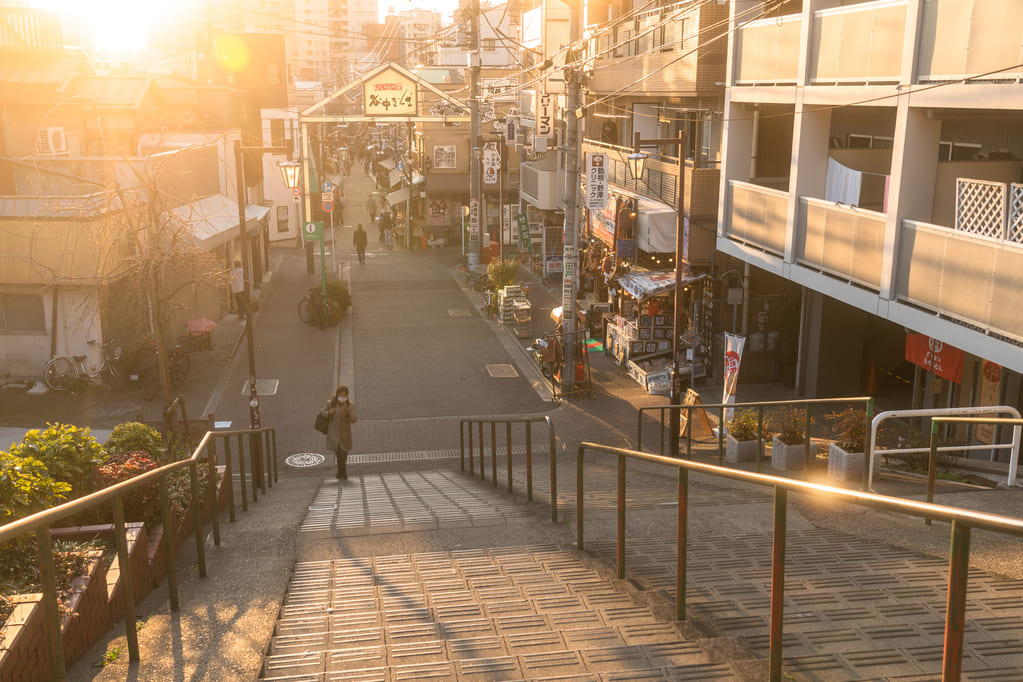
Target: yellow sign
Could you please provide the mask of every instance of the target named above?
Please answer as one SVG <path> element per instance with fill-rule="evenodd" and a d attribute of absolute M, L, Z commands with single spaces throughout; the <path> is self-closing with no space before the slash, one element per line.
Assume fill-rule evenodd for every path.
<path fill-rule="evenodd" d="M 366 80 L 364 84 L 364 111 L 366 115 L 374 116 L 399 115 L 416 115 L 418 110 L 417 85 L 415 81 L 392 69 L 387 69 L 379 74 Z"/>

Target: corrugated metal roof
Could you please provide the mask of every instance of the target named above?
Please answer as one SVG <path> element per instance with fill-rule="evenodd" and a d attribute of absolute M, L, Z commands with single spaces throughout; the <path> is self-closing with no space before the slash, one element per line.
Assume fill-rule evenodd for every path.
<path fill-rule="evenodd" d="M 222 194 L 218 194 L 172 209 L 171 213 L 192 227 L 195 237 L 204 248 L 211 248 L 228 241 L 236 236 L 239 219 L 237 201 Z M 246 222 L 249 234 L 258 234 L 260 227 L 259 222 L 269 213 L 269 207 L 247 204 L 245 208 Z"/>

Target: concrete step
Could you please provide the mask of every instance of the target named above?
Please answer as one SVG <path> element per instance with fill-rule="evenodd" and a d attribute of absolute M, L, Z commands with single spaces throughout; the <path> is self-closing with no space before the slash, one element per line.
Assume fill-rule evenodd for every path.
<path fill-rule="evenodd" d="M 297 565 L 264 667 L 264 680 L 395 680 L 399 679 L 602 680 L 740 679 L 729 663 L 714 660 L 698 641 L 685 641 L 673 623 L 661 621 L 622 586 L 600 574 L 581 553 L 555 546 L 500 548 L 302 563 Z"/>

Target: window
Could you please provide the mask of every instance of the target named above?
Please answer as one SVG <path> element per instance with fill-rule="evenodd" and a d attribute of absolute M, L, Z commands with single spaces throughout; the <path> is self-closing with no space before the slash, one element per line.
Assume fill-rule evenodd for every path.
<path fill-rule="evenodd" d="M 45 317 L 42 295 L 32 294 L 0 293 L 0 330 L 7 331 L 45 331 Z"/>
<path fill-rule="evenodd" d="M 966 143 L 940 142 L 939 147 L 939 161 L 958 161 L 973 160 L 983 147 L 979 144 Z"/>
<path fill-rule="evenodd" d="M 448 146 L 434 146 L 433 155 L 433 167 L 436 169 L 456 169 L 456 145 Z"/>
<path fill-rule="evenodd" d="M 483 46 L 483 51 L 488 52 L 496 52 L 496 40 L 493 38 L 486 38 L 482 40 Z"/>

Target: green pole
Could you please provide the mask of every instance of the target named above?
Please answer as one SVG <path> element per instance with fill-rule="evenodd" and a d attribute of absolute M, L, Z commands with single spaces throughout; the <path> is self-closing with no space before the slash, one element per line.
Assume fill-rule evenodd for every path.
<path fill-rule="evenodd" d="M 321 224 L 320 245 L 321 275 L 321 295 L 325 301 L 326 298 L 326 282 L 325 259 L 325 228 Z"/>

